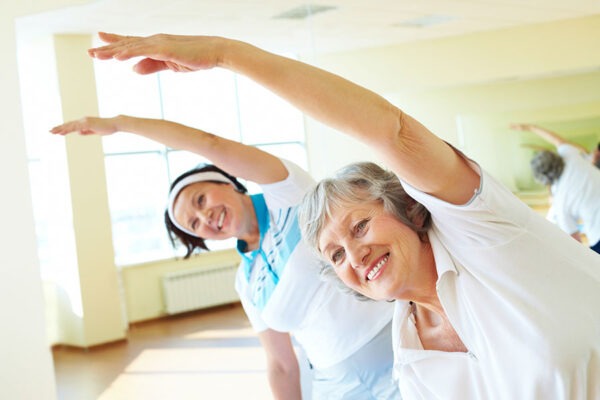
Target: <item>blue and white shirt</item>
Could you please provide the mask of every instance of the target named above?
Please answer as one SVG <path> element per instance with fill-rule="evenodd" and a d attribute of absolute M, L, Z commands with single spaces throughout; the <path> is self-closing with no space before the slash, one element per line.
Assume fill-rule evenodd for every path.
<path fill-rule="evenodd" d="M 319 275 L 323 263 L 311 249 L 301 240 L 297 217 L 297 207 L 307 190 L 314 186 L 314 182 L 308 174 L 293 163 L 283 160 L 290 175 L 283 181 L 262 186 L 264 202 L 262 196 L 252 196 L 259 224 L 260 237 L 260 249 L 242 254 L 242 259 L 236 280 L 236 287 L 247 315 L 254 329 L 259 332 L 268 329 L 291 333 L 303 348 L 312 364 L 318 368 L 325 368 L 336 364 L 351 355 L 374 337 L 392 319 L 393 305 L 387 302 L 361 301 L 350 295 L 343 293 L 331 283 L 321 279 Z M 242 249 L 244 244 L 240 243 L 238 250 Z"/>

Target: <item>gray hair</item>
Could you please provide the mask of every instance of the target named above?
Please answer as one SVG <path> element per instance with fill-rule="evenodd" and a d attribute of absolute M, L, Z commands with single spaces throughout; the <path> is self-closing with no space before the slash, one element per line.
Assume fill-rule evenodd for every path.
<path fill-rule="evenodd" d="M 598 168 L 600 168 L 600 141 L 597 145 L 597 147 L 593 150 L 592 155 L 592 160 L 594 165 Z"/>
<path fill-rule="evenodd" d="M 417 233 L 422 241 L 426 241 L 426 236 L 431 224 L 430 213 L 424 206 L 410 197 L 405 191 L 396 175 L 371 162 L 357 162 L 349 165 L 339 170 L 334 177 L 323 180 L 317 184 L 315 188 L 306 194 L 299 208 L 298 217 L 303 237 L 307 244 L 323 258 L 318 249 L 318 240 L 323 229 L 332 215 L 333 210 L 342 207 L 355 204 L 362 204 L 370 202 L 381 202 L 385 211 L 390 213 L 405 225 Z M 327 264 L 321 271 L 321 276 L 326 279 L 336 281 L 337 286 L 361 299 L 369 298 L 345 286 L 338 277 L 331 265 Z"/>
<path fill-rule="evenodd" d="M 530 163 L 534 178 L 543 185 L 551 185 L 560 178 L 564 168 L 564 160 L 557 154 L 551 151 L 544 150 L 535 154 Z"/>

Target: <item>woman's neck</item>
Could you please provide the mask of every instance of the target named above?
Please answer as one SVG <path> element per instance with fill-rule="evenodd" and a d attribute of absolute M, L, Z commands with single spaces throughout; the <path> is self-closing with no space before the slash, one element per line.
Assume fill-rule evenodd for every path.
<path fill-rule="evenodd" d="M 258 233 L 255 237 L 247 238 L 238 238 L 241 240 L 245 242 L 246 244 L 245 252 L 249 251 L 253 251 L 259 248 L 260 242 L 260 236 Z"/>
<path fill-rule="evenodd" d="M 400 299 L 408 300 L 421 307 L 423 307 L 437 313 L 443 313 L 443 308 L 438 297 L 436 288 L 437 284 L 438 276 L 435 260 L 431 243 L 427 241 L 423 243 L 421 252 L 417 262 L 419 266 L 419 273 L 412 286 L 412 290 L 407 291 Z"/>
<path fill-rule="evenodd" d="M 447 351 L 466 352 L 467 350 L 450 322 L 446 313 L 442 305 L 436 290 L 438 275 L 432 248 L 429 242 L 424 253 L 422 268 L 423 266 L 423 273 L 421 283 L 421 290 L 411 299 L 412 307 L 412 311 L 419 337 L 424 349 Z"/>
<path fill-rule="evenodd" d="M 250 196 L 245 196 L 244 203 L 243 228 L 237 238 L 245 242 L 247 248 L 243 251 L 252 251 L 258 249 L 260 244 L 260 233 L 259 226 L 254 205 Z"/>

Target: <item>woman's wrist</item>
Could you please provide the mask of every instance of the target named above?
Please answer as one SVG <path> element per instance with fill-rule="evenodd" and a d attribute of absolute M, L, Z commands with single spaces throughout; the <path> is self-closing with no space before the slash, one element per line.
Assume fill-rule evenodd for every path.
<path fill-rule="evenodd" d="M 224 38 L 218 38 L 219 42 L 216 44 L 217 52 L 217 66 L 224 68 L 233 72 L 240 72 L 244 70 L 246 66 L 246 59 L 254 59 L 256 55 L 256 52 L 261 50 L 248 43 L 232 39 Z"/>
<path fill-rule="evenodd" d="M 213 51 L 215 55 L 215 67 L 220 67 L 226 69 L 230 69 L 232 66 L 232 58 L 235 54 L 236 50 L 233 48 L 233 44 L 234 40 L 228 38 L 217 36 L 212 37 L 213 43 Z"/>
<path fill-rule="evenodd" d="M 137 118 L 126 115 L 120 114 L 113 118 L 113 125 L 116 131 L 135 133 L 138 127 L 141 118 Z"/>

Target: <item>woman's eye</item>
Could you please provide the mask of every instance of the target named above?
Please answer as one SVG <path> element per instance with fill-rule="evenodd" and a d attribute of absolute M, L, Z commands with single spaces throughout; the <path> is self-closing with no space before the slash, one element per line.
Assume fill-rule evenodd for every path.
<path fill-rule="evenodd" d="M 337 264 L 341 259 L 343 255 L 343 251 L 341 248 L 340 250 L 337 250 L 331 254 L 331 259 L 334 264 Z"/>
<path fill-rule="evenodd" d="M 195 231 L 197 229 L 198 225 L 198 220 L 194 220 L 191 225 L 192 230 Z"/>
<path fill-rule="evenodd" d="M 204 202 L 204 195 L 200 195 L 199 197 L 198 195 L 197 204 L 200 206 L 202 206 Z"/>
<path fill-rule="evenodd" d="M 364 231 L 366 228 L 369 221 L 368 219 L 363 219 L 365 220 L 362 220 L 356 224 L 355 229 L 356 233 L 360 233 Z"/>

